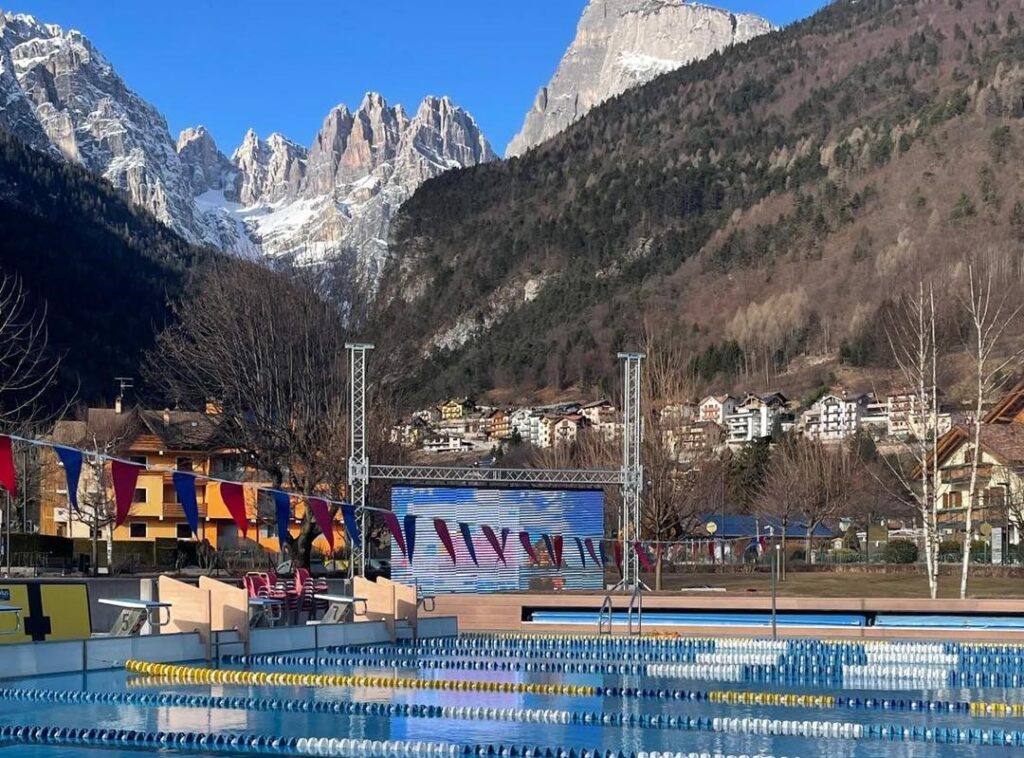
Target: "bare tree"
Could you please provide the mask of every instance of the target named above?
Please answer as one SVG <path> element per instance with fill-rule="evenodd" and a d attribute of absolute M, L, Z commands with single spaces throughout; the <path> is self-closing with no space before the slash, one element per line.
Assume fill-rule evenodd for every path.
<path fill-rule="evenodd" d="M 939 472 L 936 452 L 939 438 L 938 421 L 939 414 L 937 380 L 939 357 L 934 289 L 921 281 L 915 295 L 904 296 L 887 321 L 886 334 L 892 356 L 912 398 L 908 414 L 912 436 L 900 442 L 900 450 L 893 459 L 883 459 L 897 488 L 891 493 L 894 498 L 906 501 L 916 512 L 921 521 L 929 592 L 931 599 L 937 598 L 939 557 L 937 481 Z M 878 483 L 891 489 L 888 483 L 879 478 Z M 904 465 L 909 457 L 909 465 Z"/>
<path fill-rule="evenodd" d="M 44 396 L 56 381 L 60 361 L 49 352 L 45 310 L 41 313 L 33 312 L 28 303 L 27 295 L 19 278 L 0 273 L 0 428 L 16 428 L 32 424 L 41 415 Z"/>
<path fill-rule="evenodd" d="M 781 539 L 783 547 L 783 564 L 779 567 L 784 573 L 785 565 L 785 547 L 789 526 L 802 512 L 803 503 L 809 498 L 802 457 L 801 440 L 795 435 L 787 435 L 780 443 L 773 454 L 771 466 L 764 480 L 760 485 L 753 501 L 751 510 L 755 515 L 774 518 L 778 521 L 781 528 Z"/>
<path fill-rule="evenodd" d="M 804 499 L 800 509 L 806 526 L 805 555 L 810 562 L 812 555 L 812 543 L 814 531 L 826 521 L 845 515 L 852 501 L 853 484 L 858 468 L 857 458 L 843 444 L 830 446 L 817 441 L 803 441 L 797 445 L 795 461 L 802 472 Z"/>
<path fill-rule="evenodd" d="M 161 334 L 145 368 L 148 378 L 182 406 L 201 407 L 206 401 L 215 401 L 224 441 L 242 451 L 246 463 L 269 476 L 274 488 L 286 487 L 302 497 L 324 492 L 339 496 L 344 492 L 348 441 L 346 335 L 341 315 L 318 295 L 315 281 L 299 272 L 288 276 L 254 263 L 232 261 L 219 263 L 206 275 L 195 295 L 175 308 L 180 323 Z M 308 565 L 312 542 L 320 532 L 308 509 L 297 534 L 288 547 L 297 566 Z M 389 424 L 369 424 L 370 429 L 387 429 Z"/>
<path fill-rule="evenodd" d="M 113 571 L 113 525 L 116 519 L 116 506 L 113 494 L 113 485 L 104 456 L 116 457 L 124 453 L 126 447 L 135 437 L 138 431 L 137 416 L 133 413 L 104 412 L 100 414 L 87 414 L 79 432 L 68 438 L 57 438 L 58 442 L 95 453 L 83 460 L 83 470 L 79 482 L 78 500 L 79 508 L 69 510 L 69 518 L 87 526 L 90 532 L 92 566 L 94 574 L 98 571 L 99 543 L 101 534 L 107 530 L 106 551 L 108 571 Z M 60 424 L 55 435 L 60 437 Z"/>
<path fill-rule="evenodd" d="M 974 507 L 978 492 L 978 474 L 981 455 L 981 432 L 984 405 L 1006 370 L 1019 364 L 1024 353 L 1024 348 L 1016 347 L 1006 352 L 1003 339 L 1009 328 L 1017 322 L 1024 306 L 1017 303 L 1017 296 L 1011 300 L 1011 289 L 997 286 L 993 268 L 972 261 L 967 268 L 969 296 L 962 304 L 969 319 L 969 336 L 967 348 L 972 361 L 974 386 L 974 414 L 972 422 L 973 451 L 969 489 L 966 505 L 960 588 L 960 598 L 967 598 L 969 567 L 971 551 Z"/>

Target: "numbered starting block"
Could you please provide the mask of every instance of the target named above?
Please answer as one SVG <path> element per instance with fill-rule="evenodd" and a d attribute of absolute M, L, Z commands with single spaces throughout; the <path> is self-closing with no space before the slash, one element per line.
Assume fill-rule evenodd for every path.
<path fill-rule="evenodd" d="M 117 619 L 111 629 L 109 636 L 114 637 L 127 637 L 139 635 L 144 624 L 149 623 L 152 628 L 160 628 L 170 623 L 170 612 L 171 604 L 155 601 L 131 599 L 108 599 L 104 598 L 97 601 L 101 604 L 112 606 L 121 609 Z"/>
<path fill-rule="evenodd" d="M 325 594 L 315 594 L 314 599 L 328 602 L 328 607 L 320 621 L 306 623 L 337 624 L 352 620 L 355 615 L 364 615 L 367 611 L 367 598 Z M 362 606 L 361 611 L 357 607 L 358 603 Z"/>
<path fill-rule="evenodd" d="M 279 599 L 262 597 L 249 597 L 248 602 L 250 628 L 255 628 L 264 623 L 272 628 L 283 618 L 284 601 Z"/>
<path fill-rule="evenodd" d="M 21 608 L 14 606 L 0 605 L 0 615 L 4 620 L 0 625 L 0 635 L 5 636 L 18 634 L 22 631 Z M 13 626 L 8 626 L 10 618 L 13 618 Z"/>

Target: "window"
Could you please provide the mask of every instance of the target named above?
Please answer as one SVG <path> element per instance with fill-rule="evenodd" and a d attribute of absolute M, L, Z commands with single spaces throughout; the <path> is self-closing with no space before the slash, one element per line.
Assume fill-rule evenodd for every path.
<path fill-rule="evenodd" d="M 148 465 L 148 460 L 147 456 L 141 455 L 133 455 L 129 457 L 129 461 L 135 464 L 146 466 Z"/>
<path fill-rule="evenodd" d="M 190 540 L 192 537 L 192 532 L 190 526 L 186 523 L 180 523 L 176 525 L 176 536 L 178 540 Z"/>
<path fill-rule="evenodd" d="M 960 508 L 962 504 L 962 493 L 958 491 L 954 491 L 943 494 L 943 508 L 948 509 L 953 509 Z"/>
<path fill-rule="evenodd" d="M 176 470 L 181 471 L 190 472 L 194 470 L 193 463 L 193 459 L 186 457 L 180 457 L 176 459 Z"/>
<path fill-rule="evenodd" d="M 129 524 L 129 537 L 135 539 L 145 539 L 148 533 L 147 524 L 139 522 L 133 522 Z"/>
<path fill-rule="evenodd" d="M 133 499 L 133 503 L 145 504 L 147 501 L 147 490 L 144 488 L 136 488 L 134 492 Z"/>
<path fill-rule="evenodd" d="M 964 463 L 969 464 L 973 463 L 974 459 L 974 452 L 973 448 L 969 448 L 964 451 Z"/>

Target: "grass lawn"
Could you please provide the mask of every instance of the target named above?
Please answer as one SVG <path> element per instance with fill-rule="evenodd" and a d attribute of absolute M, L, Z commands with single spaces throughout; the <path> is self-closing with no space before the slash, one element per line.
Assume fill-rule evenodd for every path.
<path fill-rule="evenodd" d="M 927 580 L 924 575 L 916 575 L 789 571 L 786 581 L 779 583 L 779 595 L 795 596 L 840 597 L 889 597 L 928 598 Z M 746 574 L 664 574 L 663 589 L 669 591 L 690 587 L 722 587 L 731 592 L 745 592 L 753 590 L 758 594 L 771 595 L 771 574 L 761 572 Z M 1012 577 L 973 577 L 969 578 L 968 595 L 972 598 L 1024 598 L 1024 578 Z M 941 576 L 939 596 L 945 598 L 959 598 L 959 572 L 954 576 Z M 645 575 L 644 579 L 650 588 L 654 586 L 653 575 Z"/>

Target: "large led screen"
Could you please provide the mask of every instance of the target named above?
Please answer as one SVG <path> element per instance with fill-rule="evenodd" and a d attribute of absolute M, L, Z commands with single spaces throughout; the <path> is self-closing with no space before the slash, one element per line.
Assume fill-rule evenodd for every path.
<path fill-rule="evenodd" d="M 584 567 L 574 537 L 600 539 L 603 531 L 603 491 L 585 491 L 503 490 L 449 487 L 395 487 L 392 491 L 392 509 L 401 523 L 408 513 L 418 516 L 412 566 L 403 556 L 393 539 L 391 549 L 392 578 L 397 582 L 408 584 L 418 583 L 423 591 L 431 594 L 561 589 L 590 590 L 602 589 L 603 573 L 587 553 Z M 482 524 L 492 527 L 499 538 L 504 528 L 509 529 L 505 552 L 507 567 L 500 562 L 481 529 Z M 554 569 L 542 538 L 546 535 L 562 535 L 564 541 L 562 569 Z M 455 548 L 457 562 L 454 566 L 434 527 L 434 518 L 442 519 L 447 523 Z M 459 529 L 459 522 L 469 523 L 479 567 L 474 565 Z M 540 564 L 534 566 L 519 542 L 519 531 L 528 531 Z"/>

